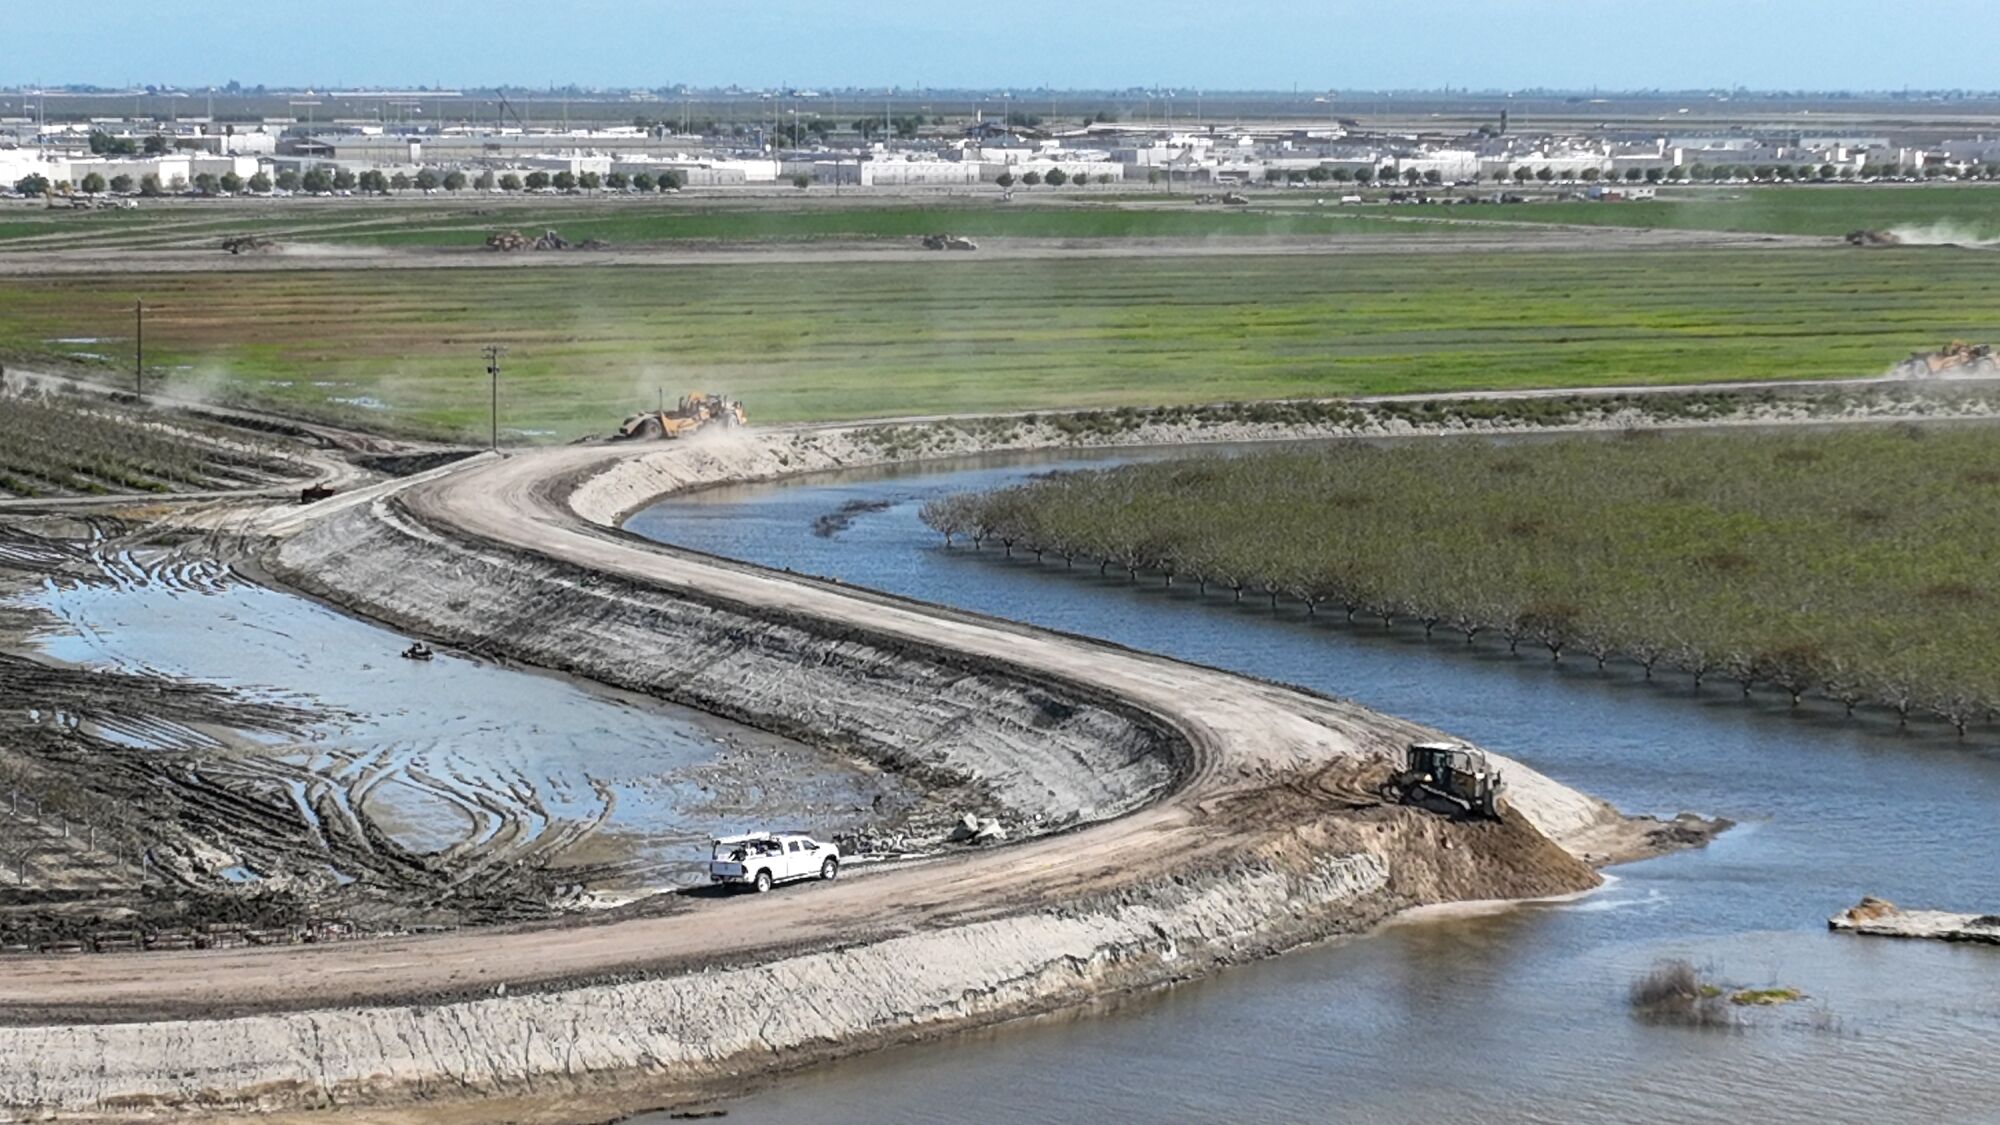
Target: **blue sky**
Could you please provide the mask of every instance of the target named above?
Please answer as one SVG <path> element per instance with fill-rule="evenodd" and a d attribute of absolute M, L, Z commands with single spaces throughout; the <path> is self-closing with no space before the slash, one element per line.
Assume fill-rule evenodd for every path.
<path fill-rule="evenodd" d="M 1653 88 L 1995 88 L 2000 77 L 1977 46 L 2000 39 L 2000 0 L 1148 0 L 995 0 L 981 5 L 872 0 L 272 0 L 250 5 L 194 0 L 92 0 L 84 5 L 8 0 L 0 20 L 0 84 L 254 83 L 323 85 L 477 84 L 654 86 L 683 81 L 697 84 L 1122 88 L 1150 84 L 1208 88 Z"/>

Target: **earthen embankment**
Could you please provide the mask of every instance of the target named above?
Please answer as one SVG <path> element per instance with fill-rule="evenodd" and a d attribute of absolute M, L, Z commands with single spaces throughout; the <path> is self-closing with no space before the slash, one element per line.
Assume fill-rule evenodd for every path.
<path fill-rule="evenodd" d="M 1568 894 L 1598 879 L 1581 855 L 1631 854 L 1644 831 L 1603 804 L 1509 762 L 1513 809 L 1501 822 L 1461 822 L 1376 800 L 1392 752 L 1427 731 L 1357 705 L 1100 643 L 655 546 L 615 529 L 620 514 L 666 490 L 859 463 L 889 455 L 836 431 L 785 431 L 654 447 L 577 447 L 484 459 L 267 523 L 271 572 L 328 600 L 470 648 L 648 690 L 913 774 L 954 795 L 1005 811 L 1027 839 L 839 881 L 726 900 L 687 895 L 585 926 L 493 929 L 334 946 L 0 962 L 0 1101 L 15 1109 L 83 1115 L 313 1107 L 497 1096 L 527 1098 L 579 1119 L 672 1098 L 726 1072 L 780 1067 L 1164 984 L 1325 936 L 1356 931 L 1397 910 L 1430 902 Z"/>

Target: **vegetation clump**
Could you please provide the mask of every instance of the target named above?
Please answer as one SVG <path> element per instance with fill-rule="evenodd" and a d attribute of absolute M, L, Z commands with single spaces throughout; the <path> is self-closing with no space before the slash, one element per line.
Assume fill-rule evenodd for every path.
<path fill-rule="evenodd" d="M 1661 960 L 1633 981 L 1628 993 L 1628 1004 L 1635 1015 L 1646 1021 L 1697 1027 L 1725 1028 L 1736 1026 L 1736 1017 L 1730 1012 L 1723 987 L 1703 979 L 1691 962 L 1680 959 Z"/>
<path fill-rule="evenodd" d="M 1772 987 L 1760 989 L 1740 989 L 1731 993 L 1729 997 L 1731 1003 L 1740 1006 L 1772 1006 L 1799 1001 L 1805 997 L 1799 989 L 1788 987 Z"/>
<path fill-rule="evenodd" d="M 1982 472 L 2000 450 L 1992 425 L 1928 428 L 1899 425 L 1788 433 L 1679 433 L 1641 441 L 1573 437 L 1502 444 L 1473 438 L 1395 446 L 1354 444 L 1236 456 L 1209 456 L 1049 476 L 995 493 L 949 497 L 928 506 L 923 518 L 946 537 L 1120 571 L 1305 609 L 1483 639 L 1561 659 L 1627 660 L 1643 669 L 1775 691 L 1795 705 L 1810 697 L 1939 718 L 1960 732 L 2000 711 L 2000 650 L 1995 650 L 1994 562 L 2000 559 L 2000 487 Z"/>

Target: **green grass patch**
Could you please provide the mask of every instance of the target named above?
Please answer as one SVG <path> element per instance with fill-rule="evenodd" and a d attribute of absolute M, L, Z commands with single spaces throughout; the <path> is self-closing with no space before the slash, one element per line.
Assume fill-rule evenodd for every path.
<path fill-rule="evenodd" d="M 1221 207 L 1194 209 L 1152 201 L 1131 205 L 1101 198 L 1052 196 L 1009 203 L 991 199 L 918 205 L 839 200 L 828 195 L 793 207 L 747 206 L 674 198 L 474 198 L 214 201 L 141 206 L 137 211 L 33 211 L 18 219 L 0 219 L 0 243 L 33 238 L 52 248 L 115 245 L 166 246 L 209 234 L 258 231 L 301 242 L 344 242 L 408 248 L 477 246 L 495 229 L 556 230 L 575 242 L 589 237 L 624 246 L 692 241 L 747 242 L 834 240 L 906 240 L 941 232 L 987 237 L 1063 239 L 1302 237 L 1365 233 L 1423 236 L 1437 232 L 1433 226 L 1395 222 L 1392 217 L 1336 210 L 1268 210 Z"/>
<path fill-rule="evenodd" d="M 1645 666 L 1787 695 L 1929 715 L 1963 730 L 2000 712 L 2000 658 L 1990 641 L 2000 617 L 1990 577 L 2000 559 L 2000 426 L 1986 423 L 1938 429 L 1883 425 L 1778 434 L 1629 432 L 1626 436 L 1502 444 L 1479 440 L 1206 457 L 1053 476 L 994 493 L 935 502 L 924 517 L 941 531 L 1262 596 L 1463 635 L 1504 639 L 1509 650 L 1560 659 L 1628 659 Z"/>
<path fill-rule="evenodd" d="M 617 245 L 683 241 L 761 242 L 848 239 L 913 239 L 940 231 L 980 238 L 1096 239 L 1321 236 L 1344 233 L 1424 234 L 1429 232 L 1383 218 L 1336 213 L 1275 213 L 1219 209 L 1199 211 L 1088 206 L 1071 207 L 973 206 L 767 210 L 625 208 L 611 213 L 560 208 L 502 213 L 441 229 L 412 222 L 404 229 L 326 233 L 325 239 L 395 246 L 478 246 L 492 229 L 556 230 L 573 241 L 591 237 Z"/>
<path fill-rule="evenodd" d="M 1733 992 L 1729 998 L 1731 1003 L 1741 1006 L 1772 1006 L 1799 1001 L 1805 998 L 1804 993 L 1793 987 L 1771 987 L 1758 989 L 1743 989 Z"/>
<path fill-rule="evenodd" d="M 1621 203 L 1563 201 L 1496 207 L 1339 208 L 1315 206 L 1311 201 L 1354 189 L 1329 184 L 1314 192 L 1253 193 L 1251 207 L 1188 207 L 1184 196 L 1038 189 L 1006 203 L 989 196 L 915 204 L 813 189 L 789 206 L 700 195 L 610 198 L 461 195 L 372 198 L 145 202 L 133 211 L 18 210 L 0 214 L 0 244 L 31 238 L 49 246 L 168 246 L 204 232 L 270 231 L 296 241 L 352 242 L 394 247 L 459 247 L 477 245 L 494 229 L 557 230 L 573 240 L 592 238 L 627 246 L 694 241 L 898 240 L 945 231 L 980 238 L 1111 239 L 1322 236 L 1343 234 L 1432 235 L 1452 226 L 1406 220 L 1447 218 L 1462 223 L 1552 224 L 1836 236 L 1858 228 L 1936 230 L 1959 237 L 2000 238 L 2000 184 L 1859 185 L 1667 186 L 1658 200 Z M 1449 197 L 1460 189 L 1428 189 Z M 1484 184 L 1481 194 L 1508 189 Z"/>
<path fill-rule="evenodd" d="M 563 440 L 612 428 L 626 413 L 695 388 L 744 398 L 755 423 L 923 413 L 1107 408 L 1398 392 L 1870 375 L 1945 338 L 2000 338 L 2000 274 L 1981 251 L 1765 250 L 1598 254 L 1522 253 L 993 260 L 943 254 L 900 263 L 721 264 L 603 269 L 279 272 L 0 280 L 0 357 L 25 363 L 62 355 L 61 338 L 93 337 L 106 379 L 128 377 L 133 300 L 146 299 L 148 364 L 164 383 L 365 425 L 451 435 L 482 434 L 488 397 L 480 348 L 504 344 L 503 424 L 525 440 Z"/>
<path fill-rule="evenodd" d="M 2000 185 L 1974 184 L 1897 185 L 1827 185 L 1667 188 L 1657 200 L 1608 203 L 1567 201 L 1487 208 L 1451 208 L 1451 218 L 1602 226 L 1806 235 L 1841 235 L 1856 229 L 1911 228 L 1974 238 L 2000 238 Z"/>

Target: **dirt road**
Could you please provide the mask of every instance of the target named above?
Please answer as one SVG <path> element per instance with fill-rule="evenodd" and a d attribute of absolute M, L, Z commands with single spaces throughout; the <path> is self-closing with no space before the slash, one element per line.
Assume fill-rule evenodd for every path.
<path fill-rule="evenodd" d="M 485 992 L 756 958 L 785 949 L 923 930 L 1091 894 L 1199 861 L 1204 852 L 1241 846 L 1240 826 L 1214 810 L 1287 777 L 1349 778 L 1416 728 L 1354 706 L 1098 643 L 674 552 L 590 523 L 568 508 L 556 483 L 605 471 L 619 462 L 660 453 L 627 447 L 571 447 L 516 455 L 373 490 L 367 503 L 397 499 L 418 522 L 500 546 L 707 598 L 810 618 L 1032 669 L 1036 674 L 1084 683 L 1151 713 L 1185 739 L 1178 786 L 1167 799 L 1129 816 L 1031 842 L 758 898 L 679 898 L 661 915 L 585 926 L 478 931 L 327 947 L 0 961 L 0 1005 L 16 1018 L 114 1020 L 346 1005 Z M 1511 765 L 1517 806 L 1554 835 L 1582 832 L 1606 820 L 1606 807 Z"/>
<path fill-rule="evenodd" d="M 910 240 L 738 243 L 660 243 L 591 251 L 498 253 L 479 249 L 427 249 L 302 242 L 283 245 L 274 253 L 234 256 L 209 247 L 138 250 L 120 247 L 0 251 L 0 276 L 37 277 L 75 275 L 295 271 L 365 269 L 495 269 L 885 262 L 905 264 L 1035 259 L 1191 258 L 1367 254 L 1453 254 L 1502 251 L 1576 251 L 1631 252 L 1639 250 L 1765 247 L 1841 247 L 1839 239 L 1715 232 L 1439 222 L 1418 233 L 1168 239 L 1053 239 L 999 238 L 982 240 L 976 253 L 930 252 Z"/>

